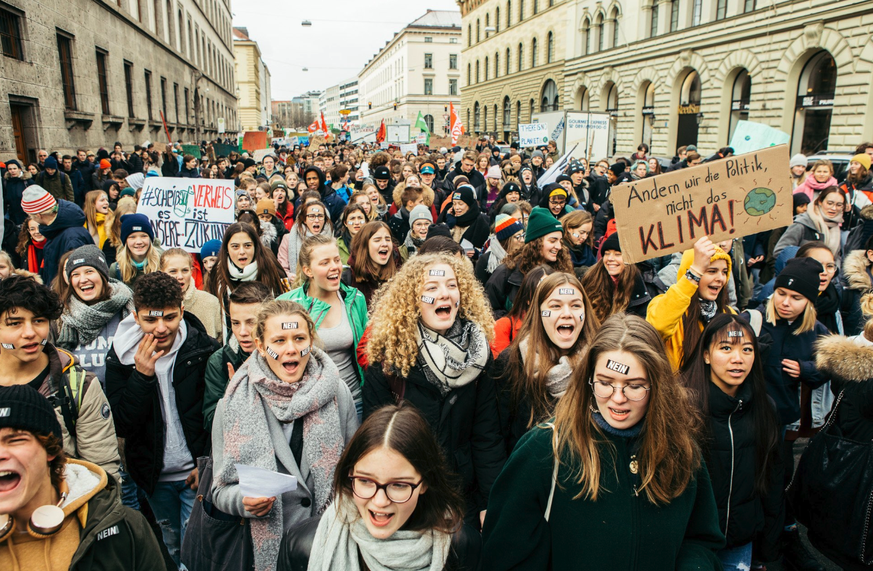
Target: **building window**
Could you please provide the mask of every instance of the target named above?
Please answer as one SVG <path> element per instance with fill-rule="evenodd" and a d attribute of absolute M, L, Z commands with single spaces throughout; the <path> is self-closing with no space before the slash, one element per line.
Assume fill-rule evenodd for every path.
<path fill-rule="evenodd" d="M 504 131 L 508 131 L 511 124 L 511 105 L 509 97 L 505 95 L 503 102 L 503 125 Z"/>
<path fill-rule="evenodd" d="M 511 0 L 507 0 L 506 19 L 506 24 L 507 28 L 511 26 L 511 25 L 512 4 Z"/>
<path fill-rule="evenodd" d="M 476 24 L 476 43 L 480 43 L 480 20 L 477 19 Z"/>
<path fill-rule="evenodd" d="M 582 43 L 583 55 L 588 55 L 591 51 L 591 30 L 590 21 L 587 17 L 583 22 L 581 30 L 582 32 Z"/>
<path fill-rule="evenodd" d="M 549 31 L 547 38 L 547 63 L 552 63 L 553 59 L 554 45 L 554 40 L 553 33 Z"/>
<path fill-rule="evenodd" d="M 495 32 L 499 34 L 500 28 L 500 9 L 498 5 L 495 10 Z"/>
<path fill-rule="evenodd" d="M 651 38 L 657 36 L 658 32 L 659 16 L 659 11 L 658 0 L 653 0 L 652 3 L 650 18 L 650 22 L 649 37 Z"/>
<path fill-rule="evenodd" d="M 425 38 L 424 36 L 424 43 L 432 43 L 433 39 L 434 38 L 426 36 Z"/>
<path fill-rule="evenodd" d="M 480 63 L 477 59 L 475 66 L 475 82 L 478 84 L 480 81 Z"/>
<path fill-rule="evenodd" d="M 523 43 L 519 43 L 518 48 L 518 67 L 517 71 L 520 72 L 523 70 L 523 64 L 524 54 Z"/>
<path fill-rule="evenodd" d="M 174 83 L 173 88 L 174 98 L 175 123 L 179 123 L 179 87 L 177 83 Z"/>
<path fill-rule="evenodd" d="M 132 63 L 125 61 L 124 64 L 125 88 L 127 100 L 128 117 L 133 118 L 135 117 L 133 101 L 132 69 Z"/>
<path fill-rule="evenodd" d="M 433 79 L 431 78 L 425 78 L 424 81 L 424 94 L 427 95 L 433 95 Z"/>
<path fill-rule="evenodd" d="M 521 121 L 522 104 L 520 100 L 516 102 L 516 131 L 518 130 L 518 126 Z"/>
<path fill-rule="evenodd" d="M 837 78 L 837 68 L 834 59 L 829 52 L 823 50 L 814 55 L 805 65 L 798 80 L 795 119 L 791 152 L 811 155 L 828 148 L 828 144 Z"/>
<path fill-rule="evenodd" d="M 744 12 L 750 12 L 756 10 L 756 1 L 754 0 L 744 0 Z"/>
<path fill-rule="evenodd" d="M 692 8 L 692 20 L 691 25 L 696 26 L 700 25 L 701 21 L 702 5 L 702 0 L 692 0 L 693 3 Z"/>
<path fill-rule="evenodd" d="M 75 87 L 74 83 L 72 53 L 72 38 L 58 32 L 57 37 L 57 41 L 62 80 L 65 108 L 72 110 L 76 109 Z"/>
<path fill-rule="evenodd" d="M 456 54 L 450 54 L 449 59 L 449 69 L 456 70 L 458 69 L 458 55 Z"/>
<path fill-rule="evenodd" d="M 495 52 L 494 57 L 494 77 L 497 78 L 499 77 L 499 52 Z"/>
<path fill-rule="evenodd" d="M 522 22 L 524 19 L 524 0 L 519 0 L 519 22 Z"/>
<path fill-rule="evenodd" d="M 489 81 L 490 65 L 489 58 L 487 57 L 486 56 L 484 63 L 484 77 L 485 81 Z"/>
<path fill-rule="evenodd" d="M 506 48 L 505 65 L 505 75 L 509 75 L 510 73 L 511 56 L 511 52 L 510 48 Z"/>
<path fill-rule="evenodd" d="M 603 15 L 599 14 L 597 18 L 596 23 L 598 43 L 598 51 L 603 51 L 605 42 L 604 33 L 604 26 Z"/>
<path fill-rule="evenodd" d="M 147 109 L 147 117 L 150 121 L 153 119 L 152 108 L 151 80 L 151 73 L 149 70 L 145 70 L 144 73 L 145 89 Z"/>
<path fill-rule="evenodd" d="M 672 0 L 671 5 L 671 14 L 670 31 L 673 32 L 678 31 L 680 3 L 680 0 Z"/>
<path fill-rule="evenodd" d="M 167 27 L 167 31 L 168 43 L 172 46 L 177 44 L 174 34 L 173 25 L 173 13 L 172 0 L 166 0 Z"/>
<path fill-rule="evenodd" d="M 471 85 L 471 64 L 468 63 L 467 78 L 467 85 Z"/>
<path fill-rule="evenodd" d="M 163 120 L 166 120 L 167 115 L 166 94 L 166 78 L 162 77 L 160 81 L 161 93 L 161 109 L 163 116 Z"/>
<path fill-rule="evenodd" d="M 432 54 L 428 53 L 427 53 L 425 54 L 424 55 L 424 65 L 425 69 L 432 69 L 433 67 L 433 58 Z"/>
<path fill-rule="evenodd" d="M 559 101 L 557 89 L 555 82 L 553 80 L 549 79 L 544 85 L 542 92 L 540 110 L 542 112 L 558 111 L 559 107 Z"/>
<path fill-rule="evenodd" d="M 646 81 L 641 88 L 643 95 L 643 106 L 641 111 L 642 127 L 642 137 L 641 141 L 651 148 L 652 142 L 652 132 L 653 134 L 655 104 L 654 100 L 655 92 L 655 88 L 653 82 Z"/>
<path fill-rule="evenodd" d="M 468 24 L 468 46 L 469 48 L 472 44 L 472 26 Z"/>
<path fill-rule="evenodd" d="M 474 132 L 478 133 L 480 130 L 480 106 L 478 102 L 475 102 L 474 107 Z"/>
<path fill-rule="evenodd" d="M 189 122 L 190 115 L 190 111 L 189 102 L 190 102 L 189 89 L 185 87 L 184 91 L 185 107 L 185 119 L 184 123 L 187 125 Z"/>
<path fill-rule="evenodd" d="M 161 8 L 161 4 L 160 0 L 153 0 L 154 20 L 155 27 L 155 31 L 156 35 L 161 36 L 163 31 L 163 18 L 160 12 Z"/>
<path fill-rule="evenodd" d="M 533 116 L 535 112 L 535 103 L 534 99 L 530 99 L 529 102 L 529 117 L 528 115 L 529 122 L 532 122 Z"/>
<path fill-rule="evenodd" d="M 716 20 L 721 20 L 725 18 L 727 5 L 727 0 L 717 0 L 716 15 Z"/>
<path fill-rule="evenodd" d="M 747 70 L 743 69 L 737 76 L 733 84 L 731 102 L 731 111 L 727 142 L 729 144 L 737 125 L 740 120 L 748 120 L 749 116 L 751 88 L 751 79 Z"/>
<path fill-rule="evenodd" d="M 488 128 L 488 109 L 487 105 L 483 106 L 482 110 L 483 116 L 483 131 L 487 132 Z"/>
<path fill-rule="evenodd" d="M 110 114 L 108 88 L 106 59 L 107 53 L 101 50 L 96 50 L 96 58 L 98 82 L 98 87 L 100 95 L 102 112 L 105 116 Z"/>
<path fill-rule="evenodd" d="M 430 133 L 434 133 L 434 119 L 432 115 L 429 114 L 424 116 L 424 119 Z"/>
<path fill-rule="evenodd" d="M 615 155 L 617 148 L 617 130 L 618 108 L 618 92 L 617 87 L 614 83 L 610 82 L 607 94 L 605 111 L 610 115 L 608 130 L 608 137 L 610 154 Z"/>
<path fill-rule="evenodd" d="M 533 15 L 539 14 L 538 13 L 538 0 L 533 0 Z"/>
<path fill-rule="evenodd" d="M 533 38 L 532 42 L 531 63 L 531 67 L 534 68 L 537 66 L 537 51 L 538 43 L 536 38 Z"/>
<path fill-rule="evenodd" d="M 453 78 L 449 80 L 449 95 L 456 96 L 458 95 L 458 80 Z"/>
<path fill-rule="evenodd" d="M 618 47 L 619 43 L 619 13 L 617 9 L 614 9 L 612 15 L 612 20 L 613 24 L 612 26 L 613 30 L 612 47 Z"/>
<path fill-rule="evenodd" d="M 0 44 L 2 48 L 3 55 L 14 59 L 23 60 L 23 56 L 21 30 L 21 16 L 4 8 L 0 8 Z"/>

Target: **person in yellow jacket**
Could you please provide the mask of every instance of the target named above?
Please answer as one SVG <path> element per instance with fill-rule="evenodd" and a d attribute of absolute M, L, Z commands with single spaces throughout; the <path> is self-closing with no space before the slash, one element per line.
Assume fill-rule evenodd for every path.
<path fill-rule="evenodd" d="M 85 200 L 84 211 L 86 218 L 86 222 L 85 226 L 94 239 L 96 244 L 101 250 L 108 236 L 108 230 L 111 225 L 112 221 L 111 219 L 107 225 L 107 220 L 110 216 L 110 212 L 108 195 L 103 190 L 94 190 L 86 193 Z"/>
<path fill-rule="evenodd" d="M 691 350 L 696 344 L 706 324 L 718 313 L 735 313 L 728 305 L 727 283 L 731 274 L 731 256 L 705 236 L 695 243 L 693 248 L 684 252 L 680 264 L 676 283 L 669 288 L 667 292 L 656 297 L 649 303 L 646 320 L 655 327 L 665 341 L 668 356 L 674 371 L 678 370 L 683 360 L 685 349 Z"/>

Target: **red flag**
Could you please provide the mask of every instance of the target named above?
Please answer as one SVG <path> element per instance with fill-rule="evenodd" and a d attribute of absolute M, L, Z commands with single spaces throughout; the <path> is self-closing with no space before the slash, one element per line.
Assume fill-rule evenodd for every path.
<path fill-rule="evenodd" d="M 387 130 L 383 119 L 381 123 L 378 131 L 376 135 L 376 142 L 381 143 L 385 141 L 387 134 Z"/>
<path fill-rule="evenodd" d="M 308 127 L 308 132 L 311 134 L 315 132 L 319 129 L 318 121 L 317 117 Z"/>
<path fill-rule="evenodd" d="M 324 116 L 323 111 L 321 114 L 321 129 L 325 136 L 328 134 L 328 129 Z"/>
<path fill-rule="evenodd" d="M 456 145 L 460 137 L 464 132 L 464 127 L 460 120 L 460 118 L 456 112 L 452 103 L 450 103 L 450 117 L 451 139 L 453 147 Z"/>

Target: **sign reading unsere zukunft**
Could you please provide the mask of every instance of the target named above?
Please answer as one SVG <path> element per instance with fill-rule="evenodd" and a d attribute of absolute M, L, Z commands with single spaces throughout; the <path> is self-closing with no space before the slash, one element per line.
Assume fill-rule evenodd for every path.
<path fill-rule="evenodd" d="M 156 238 L 164 249 L 178 247 L 190 252 L 199 253 L 204 243 L 213 239 L 221 240 L 228 226 L 234 222 L 235 198 L 233 180 L 150 177 L 145 180 L 136 212 L 148 215 Z"/>

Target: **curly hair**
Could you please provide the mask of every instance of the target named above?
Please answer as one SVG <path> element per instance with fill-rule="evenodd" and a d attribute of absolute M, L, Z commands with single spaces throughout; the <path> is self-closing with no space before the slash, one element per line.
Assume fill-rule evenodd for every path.
<path fill-rule="evenodd" d="M 526 244 L 520 249 L 505 258 L 503 263 L 510 269 L 518 269 L 522 274 L 526 274 L 534 268 L 540 265 L 547 265 L 560 272 L 571 273 L 573 272 L 572 260 L 567 247 L 562 247 L 558 254 L 555 262 L 549 262 L 543 258 L 542 251 L 545 235 Z"/>
<path fill-rule="evenodd" d="M 13 274 L 0 282 L 0 316 L 16 314 L 19 308 L 29 311 L 36 317 L 45 318 L 53 322 L 59 318 L 63 310 L 63 306 L 56 292 L 31 278 Z"/>
<path fill-rule="evenodd" d="M 405 378 L 415 364 L 418 353 L 416 330 L 421 315 L 419 300 L 427 268 L 437 264 L 445 264 L 451 267 L 456 277 L 460 293 L 460 305 L 457 318 L 471 321 L 480 327 L 489 342 L 493 338 L 494 320 L 481 283 L 476 279 L 469 263 L 456 256 L 440 254 L 419 254 L 409 259 L 378 296 L 378 300 L 374 305 L 370 322 L 370 337 L 367 348 L 370 363 L 381 362 L 386 369 L 391 368 Z"/>
<path fill-rule="evenodd" d="M 134 306 L 137 312 L 143 309 L 161 309 L 171 307 L 181 307 L 183 302 L 183 294 L 181 286 L 177 280 L 168 274 L 159 271 L 143 275 L 135 282 L 133 297 Z"/>

